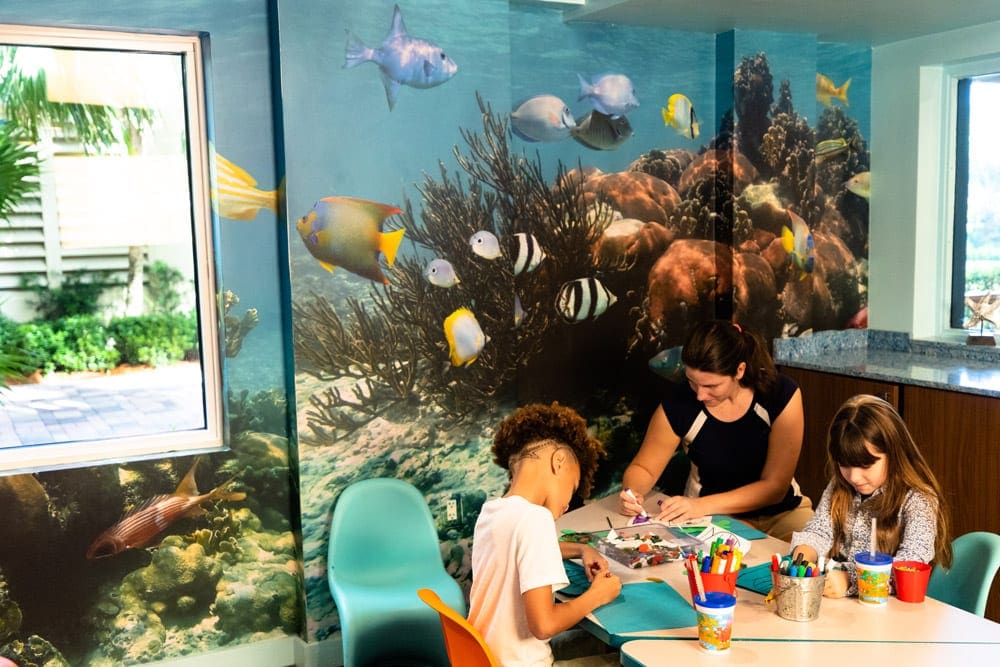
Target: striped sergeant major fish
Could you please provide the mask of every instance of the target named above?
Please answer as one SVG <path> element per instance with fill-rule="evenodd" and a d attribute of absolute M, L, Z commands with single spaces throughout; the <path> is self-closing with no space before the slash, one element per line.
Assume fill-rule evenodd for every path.
<path fill-rule="evenodd" d="M 555 309 L 566 323 L 577 323 L 589 319 L 596 319 L 617 301 L 617 297 L 602 283 L 596 277 L 587 277 L 565 282 L 558 291 L 555 302 Z"/>
<path fill-rule="evenodd" d="M 246 493 L 229 491 L 232 479 L 204 494 L 200 494 L 196 486 L 195 473 L 201 457 L 197 457 L 189 470 L 173 493 L 153 496 L 124 516 L 121 520 L 99 535 L 89 548 L 86 555 L 88 559 L 102 558 L 115 555 L 129 549 L 141 548 L 150 544 L 155 537 L 176 521 L 182 518 L 203 516 L 205 512 L 202 503 L 223 500 L 235 501 L 244 500 Z"/>

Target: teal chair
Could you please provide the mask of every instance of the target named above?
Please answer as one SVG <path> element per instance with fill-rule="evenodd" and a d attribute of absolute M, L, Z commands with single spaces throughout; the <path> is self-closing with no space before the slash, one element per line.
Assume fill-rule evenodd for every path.
<path fill-rule="evenodd" d="M 390 666 L 408 667 L 449 665 L 439 615 L 420 600 L 416 592 L 422 588 L 434 588 L 448 605 L 465 615 L 467 607 L 461 587 L 444 568 L 434 522 L 424 497 L 414 486 L 402 480 L 387 478 L 375 478 L 357 482 L 347 487 L 336 501 L 330 526 L 328 556 L 328 581 L 340 618 L 345 667 Z"/>
<path fill-rule="evenodd" d="M 987 600 L 994 577 L 1000 565 L 1000 535 L 988 532 L 971 532 L 960 536 L 952 542 L 953 556 L 952 568 L 946 569 L 936 564 L 930 576 L 927 592 L 929 596 L 978 615 L 984 617 Z"/>

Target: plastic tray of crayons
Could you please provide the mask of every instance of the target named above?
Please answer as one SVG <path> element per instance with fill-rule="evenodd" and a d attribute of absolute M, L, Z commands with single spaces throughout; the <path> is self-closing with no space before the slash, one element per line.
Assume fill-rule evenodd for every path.
<path fill-rule="evenodd" d="M 649 522 L 615 529 L 597 543 L 597 549 L 606 556 L 630 568 L 648 567 L 679 560 L 704 548 L 705 544 L 699 539 L 678 528 L 664 525 L 659 523 Z"/>

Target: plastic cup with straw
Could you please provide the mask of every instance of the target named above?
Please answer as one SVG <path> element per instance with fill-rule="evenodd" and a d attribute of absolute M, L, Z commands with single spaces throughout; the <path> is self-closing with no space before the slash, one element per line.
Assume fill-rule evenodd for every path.
<path fill-rule="evenodd" d="M 877 551 L 877 521 L 873 516 L 871 524 L 870 546 L 868 552 L 861 551 L 854 556 L 857 569 L 858 601 L 864 604 L 875 606 L 884 606 L 888 600 L 890 574 L 893 558 L 889 555 Z"/>

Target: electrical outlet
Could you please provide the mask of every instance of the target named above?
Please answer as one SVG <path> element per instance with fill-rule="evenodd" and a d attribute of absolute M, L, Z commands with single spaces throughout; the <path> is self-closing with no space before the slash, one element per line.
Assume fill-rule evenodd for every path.
<path fill-rule="evenodd" d="M 447 521 L 452 523 L 458 521 L 459 509 L 459 501 L 455 496 L 446 500 L 446 517 Z"/>

